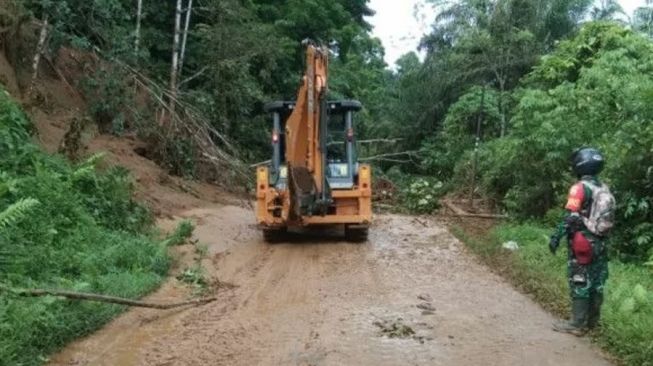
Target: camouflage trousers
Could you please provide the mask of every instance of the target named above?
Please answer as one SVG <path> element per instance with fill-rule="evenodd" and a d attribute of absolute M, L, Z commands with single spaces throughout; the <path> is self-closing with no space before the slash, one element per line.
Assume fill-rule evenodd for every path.
<path fill-rule="evenodd" d="M 568 262 L 568 276 L 571 295 L 572 299 L 588 299 L 595 295 L 602 296 L 606 282 L 609 276 L 608 265 L 608 259 L 607 254 L 603 248 L 605 244 L 600 240 L 594 239 L 591 244 L 597 247 L 597 249 L 591 263 L 586 265 L 579 265 L 571 255 Z"/>

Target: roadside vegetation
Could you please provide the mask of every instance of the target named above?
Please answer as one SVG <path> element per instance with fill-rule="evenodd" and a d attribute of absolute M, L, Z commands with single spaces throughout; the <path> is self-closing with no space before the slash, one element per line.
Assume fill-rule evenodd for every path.
<path fill-rule="evenodd" d="M 591 9 L 589 1 L 567 2 L 579 13 L 565 21 L 568 26 L 556 25 L 556 30 L 568 29 L 556 42 L 551 37 L 555 32 L 544 20 L 563 18 L 549 14 L 538 14 L 542 9 L 534 7 L 519 8 L 525 13 L 508 12 L 497 4 L 517 6 L 508 0 L 485 8 L 474 1 L 463 1 L 443 12 L 430 36 L 423 40 L 428 53 L 423 63 L 410 54 L 400 61 L 398 88 L 403 106 L 397 105 L 397 119 L 411 145 L 423 135 L 417 167 L 402 166 L 401 171 L 408 174 L 426 175 L 442 182 L 448 189 L 441 192 L 464 192 L 466 196 L 493 199 L 499 210 L 519 219 L 543 219 L 547 217 L 561 217 L 561 208 L 567 192 L 574 180 L 569 168 L 569 156 L 575 148 L 591 145 L 600 148 L 607 157 L 607 167 L 602 177 L 614 190 L 619 204 L 617 230 L 614 235 L 614 256 L 624 261 L 647 262 L 653 253 L 653 152 L 650 148 L 653 143 L 653 68 L 653 42 L 648 34 L 626 29 L 623 24 L 615 21 L 580 22 Z M 425 117 L 407 116 L 401 113 L 402 106 Z M 477 138 L 479 143 L 477 153 L 474 148 Z M 408 132 L 414 125 L 415 133 Z"/>
<path fill-rule="evenodd" d="M 0 202 L 0 286 L 14 288 L 48 288 L 99 293 L 130 298 L 137 298 L 155 289 L 166 275 L 168 264 L 166 248 L 153 238 L 153 217 L 148 210 L 132 200 L 132 182 L 128 173 L 120 168 L 98 171 L 99 156 L 73 166 L 62 158 L 46 155 L 32 141 L 30 121 L 4 90 L 0 90 Z M 125 308 L 120 306 L 70 301 L 52 297 L 32 298 L 19 297 L 3 288 L 0 295 L 0 365 L 39 365 L 46 359 L 48 354 L 72 340 L 96 329 Z"/>
<path fill-rule="evenodd" d="M 530 295 L 547 309 L 561 317 L 567 317 L 569 313 L 569 289 L 566 277 L 566 251 L 562 250 L 554 257 L 547 249 L 547 239 L 550 234 L 550 228 L 532 224 L 505 224 L 499 226 L 482 236 L 470 234 L 463 226 L 455 228 L 454 233 L 470 247 L 472 251 L 497 272 L 509 279 L 514 285 Z M 606 300 L 603 308 L 601 327 L 595 331 L 591 335 L 598 343 L 629 365 L 653 365 L 653 290 L 653 278 L 649 269 L 633 264 L 613 260 L 610 264 L 610 278 L 607 285 Z M 503 248 L 501 244 L 511 241 L 518 243 L 519 249 L 512 251 Z"/>

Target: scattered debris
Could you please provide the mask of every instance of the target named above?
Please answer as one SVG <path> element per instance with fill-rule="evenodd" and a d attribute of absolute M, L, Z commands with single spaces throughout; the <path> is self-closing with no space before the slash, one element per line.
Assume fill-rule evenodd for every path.
<path fill-rule="evenodd" d="M 503 248 L 510 251 L 515 251 L 519 250 L 519 246 L 517 242 L 513 241 L 509 241 L 502 244 L 502 248 Z"/>
<path fill-rule="evenodd" d="M 428 227 L 428 223 L 425 221 L 420 220 L 418 217 L 415 217 L 413 220 L 413 222 L 415 222 L 419 224 L 424 227 Z"/>
<path fill-rule="evenodd" d="M 410 327 L 402 323 L 401 317 L 395 321 L 376 321 L 372 324 L 380 328 L 382 336 L 386 336 L 390 338 L 408 338 L 415 335 L 415 331 Z"/>
<path fill-rule="evenodd" d="M 431 311 L 431 312 L 436 310 L 434 306 L 430 303 L 422 303 L 417 305 L 417 308 L 422 310 Z"/>
<path fill-rule="evenodd" d="M 387 179 L 381 178 L 377 178 L 374 183 L 373 188 L 374 195 L 372 199 L 376 202 L 382 201 L 383 202 L 393 201 L 396 195 L 397 190 L 394 183 Z"/>
<path fill-rule="evenodd" d="M 460 217 L 472 218 L 487 219 L 507 219 L 509 216 L 499 214 L 477 213 L 469 213 L 462 209 L 450 200 L 442 200 L 441 202 L 447 210 L 453 212 L 453 216 Z"/>

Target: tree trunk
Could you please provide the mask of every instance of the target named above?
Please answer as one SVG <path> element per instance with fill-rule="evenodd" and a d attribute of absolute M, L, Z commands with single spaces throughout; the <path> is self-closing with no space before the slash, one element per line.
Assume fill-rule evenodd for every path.
<path fill-rule="evenodd" d="M 505 136 L 507 128 L 506 123 L 507 125 L 505 110 L 504 112 L 503 100 L 505 85 L 505 78 L 501 78 L 499 81 L 500 87 L 500 92 L 499 96 L 498 105 L 499 112 L 501 116 L 501 124 L 500 137 L 502 138 Z"/>
<path fill-rule="evenodd" d="M 143 0 L 137 0 L 137 13 L 136 18 L 137 22 L 136 25 L 134 47 L 136 55 L 137 54 L 139 53 L 140 44 L 141 32 L 142 6 L 143 2 Z"/>
<path fill-rule="evenodd" d="M 188 35 L 191 16 L 193 3 L 193 0 L 188 0 L 188 5 L 186 11 L 186 15 L 183 35 L 183 39 L 181 45 L 179 68 L 178 72 L 180 76 L 182 75 L 185 57 L 186 46 L 187 42 Z"/>
<path fill-rule="evenodd" d="M 469 194 L 470 208 L 474 211 L 474 195 L 476 187 L 476 177 L 478 165 L 478 155 L 481 139 L 482 126 L 484 115 L 484 109 L 486 86 L 484 85 L 482 89 L 481 99 L 478 117 L 477 120 L 475 144 L 473 152 L 471 180 L 470 192 Z"/>
<path fill-rule="evenodd" d="M 179 50 L 180 44 L 181 22 L 182 4 L 182 0 L 177 0 L 175 16 L 175 23 L 172 52 L 172 59 L 170 81 L 170 91 L 171 97 L 169 101 L 170 105 L 169 109 L 171 114 L 170 119 L 174 118 L 174 114 L 177 92 L 177 85 L 179 66 Z"/>
<path fill-rule="evenodd" d="M 46 42 L 48 35 L 49 22 L 48 15 L 45 15 L 42 24 L 36 51 L 33 59 L 32 70 L 32 77 L 30 82 L 29 91 L 30 94 L 33 90 L 38 77 L 38 73 L 41 56 L 45 49 Z"/>

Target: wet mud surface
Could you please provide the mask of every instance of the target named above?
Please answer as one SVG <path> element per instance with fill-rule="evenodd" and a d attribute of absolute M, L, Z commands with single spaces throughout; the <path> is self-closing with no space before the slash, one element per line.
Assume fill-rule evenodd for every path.
<path fill-rule="evenodd" d="M 434 220 L 426 222 L 406 216 L 384 215 L 377 217 L 366 244 L 343 243 L 337 232 L 322 232 L 312 236 L 291 238 L 286 244 L 267 245 L 253 225 L 253 215 L 249 209 L 231 206 L 215 206 L 187 211 L 180 215 L 197 221 L 196 239 L 208 246 L 208 259 L 203 261 L 208 275 L 224 285 L 215 290 L 220 300 L 200 307 L 171 311 L 132 309 L 95 334 L 72 344 L 51 359 L 50 365 L 426 365 L 610 365 L 587 340 L 553 332 L 549 327 L 554 319 L 524 295 L 520 294 L 476 261 L 442 225 Z M 184 285 L 171 278 L 151 299 L 183 298 L 189 291 Z"/>

